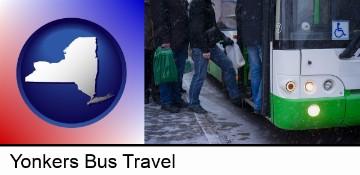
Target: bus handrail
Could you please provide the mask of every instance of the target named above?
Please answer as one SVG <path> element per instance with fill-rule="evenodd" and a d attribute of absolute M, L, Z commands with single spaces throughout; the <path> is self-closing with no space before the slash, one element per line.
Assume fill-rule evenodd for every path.
<path fill-rule="evenodd" d="M 346 58 L 350 58 L 354 55 L 358 48 L 360 48 L 360 33 L 355 39 L 351 41 L 347 48 L 345 49 L 343 53 L 341 53 L 339 57 L 340 57 L 340 59 Z"/>

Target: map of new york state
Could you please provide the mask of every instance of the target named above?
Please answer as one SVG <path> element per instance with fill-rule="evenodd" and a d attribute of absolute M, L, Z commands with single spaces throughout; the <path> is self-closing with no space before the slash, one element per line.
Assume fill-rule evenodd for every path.
<path fill-rule="evenodd" d="M 64 59 L 57 63 L 51 63 L 44 61 L 39 61 L 34 63 L 35 71 L 25 77 L 25 82 L 42 83 L 75 83 L 78 89 L 85 94 L 90 98 L 86 105 L 102 102 L 114 96 L 111 92 L 105 96 L 101 97 L 95 97 L 96 93 L 96 80 L 98 72 L 98 59 L 96 53 L 97 45 L 97 41 L 96 37 L 79 37 L 70 43 L 68 47 L 64 49 Z"/>

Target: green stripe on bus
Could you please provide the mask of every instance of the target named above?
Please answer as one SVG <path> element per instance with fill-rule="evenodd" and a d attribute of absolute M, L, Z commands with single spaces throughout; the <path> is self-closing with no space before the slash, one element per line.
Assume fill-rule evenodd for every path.
<path fill-rule="evenodd" d="M 345 116 L 346 120 L 345 120 L 343 125 L 349 126 L 350 125 L 359 125 L 360 123 L 360 90 L 352 90 L 350 91 L 345 91 L 346 101 L 346 112 Z"/>
<path fill-rule="evenodd" d="M 344 97 L 319 98 L 309 99 L 287 99 L 279 97 L 271 93 L 272 111 L 271 110 L 272 117 L 272 121 L 277 127 L 290 130 L 297 130 L 314 129 L 335 127 L 352 126 L 360 125 L 360 90 L 347 90 Z M 308 113 L 308 108 L 316 103 L 320 108 L 320 114 L 316 117 L 310 117 Z"/>
<path fill-rule="evenodd" d="M 345 115 L 345 97 L 331 98 L 302 99 L 287 99 L 279 97 L 275 95 L 271 95 L 273 104 L 273 114 L 272 118 L 273 122 L 277 127 L 290 130 L 299 130 L 314 129 L 327 128 L 339 126 L 343 123 Z M 316 117 L 310 117 L 308 113 L 308 108 L 316 103 L 320 108 L 320 114 Z"/>
<path fill-rule="evenodd" d="M 315 1 L 314 4 L 314 24 L 319 24 L 319 20 L 320 16 L 319 18 L 320 14 L 320 0 L 313 0 Z"/>

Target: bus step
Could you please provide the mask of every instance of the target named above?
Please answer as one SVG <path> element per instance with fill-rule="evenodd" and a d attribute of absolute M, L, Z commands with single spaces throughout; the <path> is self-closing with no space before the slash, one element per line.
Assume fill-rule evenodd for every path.
<path fill-rule="evenodd" d="M 250 105 L 254 108 L 254 104 L 253 101 L 247 98 L 248 99 L 244 99 L 242 103 L 243 103 L 244 103 L 244 101 Z M 242 104 L 242 108 L 243 108 L 243 104 Z"/>
<path fill-rule="evenodd" d="M 271 117 L 269 116 L 265 116 L 266 119 L 270 121 L 271 121 Z"/>

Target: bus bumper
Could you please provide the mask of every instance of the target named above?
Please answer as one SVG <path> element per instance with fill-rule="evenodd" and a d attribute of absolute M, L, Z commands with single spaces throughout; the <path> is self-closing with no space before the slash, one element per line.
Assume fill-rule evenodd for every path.
<path fill-rule="evenodd" d="M 346 108 L 346 97 L 328 98 L 306 99 L 285 99 L 272 94 L 271 96 L 272 106 L 271 105 L 272 122 L 278 127 L 283 129 L 292 130 L 297 130 L 316 129 L 343 126 L 345 120 Z M 315 105 L 319 107 L 320 111 L 317 116 L 309 116 L 309 107 Z M 360 109 L 360 106 L 357 108 Z"/>

